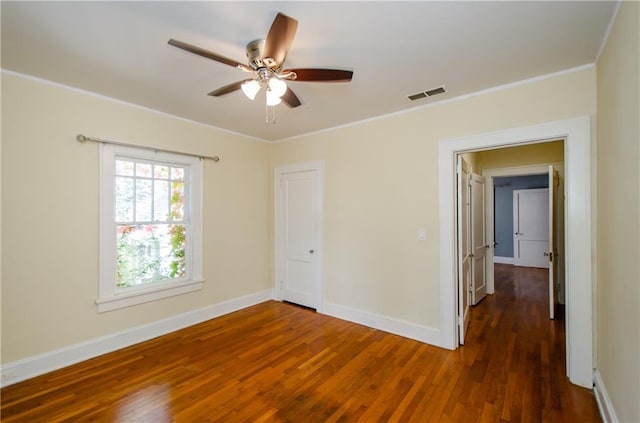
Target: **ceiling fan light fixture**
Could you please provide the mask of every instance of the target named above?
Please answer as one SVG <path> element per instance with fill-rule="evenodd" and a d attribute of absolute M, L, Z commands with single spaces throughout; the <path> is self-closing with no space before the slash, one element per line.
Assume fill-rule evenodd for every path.
<path fill-rule="evenodd" d="M 275 92 L 270 89 L 266 89 L 266 102 L 267 106 L 275 106 L 281 103 L 281 98 Z"/>
<path fill-rule="evenodd" d="M 241 86 L 241 88 L 246 97 L 250 99 L 250 100 L 254 100 L 261 87 L 260 83 L 256 80 L 245 81 Z"/>
<path fill-rule="evenodd" d="M 271 77 L 268 82 L 268 85 L 271 91 L 274 94 L 279 97 L 279 98 L 283 96 L 287 90 L 287 86 L 285 82 L 285 81 L 282 80 L 275 77 Z"/>
<path fill-rule="evenodd" d="M 241 89 L 245 96 L 253 101 L 260 91 L 265 88 L 267 106 L 275 106 L 282 102 L 291 108 L 300 106 L 301 102 L 294 92 L 287 86 L 286 81 L 316 82 L 348 82 L 352 79 L 353 71 L 335 69 L 313 68 L 300 68 L 288 69 L 283 66 L 297 31 L 298 21 L 279 12 L 273 21 L 266 38 L 252 41 L 246 47 L 246 52 L 248 64 L 244 64 L 211 51 L 174 39 L 169 39 L 168 44 L 186 51 L 254 75 L 253 79 L 246 79 L 234 82 L 210 92 L 210 96 L 219 97 Z"/>

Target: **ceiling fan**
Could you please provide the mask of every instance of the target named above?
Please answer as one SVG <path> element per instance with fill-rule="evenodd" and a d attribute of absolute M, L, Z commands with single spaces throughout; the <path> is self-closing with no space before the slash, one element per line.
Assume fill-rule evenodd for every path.
<path fill-rule="evenodd" d="M 301 102 L 291 89 L 286 86 L 286 81 L 321 82 L 351 82 L 353 71 L 333 69 L 311 68 L 283 69 L 283 65 L 297 29 L 298 21 L 279 12 L 271 26 L 266 38 L 252 41 L 247 45 L 246 50 L 248 65 L 233 60 L 193 45 L 173 39 L 168 40 L 169 44 L 190 52 L 236 68 L 245 72 L 254 74 L 253 77 L 232 83 L 212 91 L 207 95 L 214 96 L 221 96 L 241 89 L 247 97 L 253 100 L 259 91 L 264 87 L 266 91 L 266 101 L 268 106 L 275 106 L 282 101 L 291 108 L 299 106 Z"/>

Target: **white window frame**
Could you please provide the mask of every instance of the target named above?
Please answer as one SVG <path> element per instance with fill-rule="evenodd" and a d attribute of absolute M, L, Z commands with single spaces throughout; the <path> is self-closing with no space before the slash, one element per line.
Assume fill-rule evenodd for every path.
<path fill-rule="evenodd" d="M 99 287 L 96 302 L 99 313 L 118 309 L 200 290 L 203 286 L 203 211 L 202 207 L 203 175 L 201 158 L 172 153 L 105 143 L 100 148 L 100 232 Z M 185 189 L 189 191 L 186 196 L 188 203 L 185 208 L 185 219 L 190 221 L 191 231 L 187 243 L 187 254 L 191 254 L 190 263 L 191 267 L 190 278 L 183 280 L 159 282 L 119 291 L 116 286 L 117 241 L 115 215 L 115 159 L 121 156 L 144 160 L 173 163 L 188 168 Z"/>

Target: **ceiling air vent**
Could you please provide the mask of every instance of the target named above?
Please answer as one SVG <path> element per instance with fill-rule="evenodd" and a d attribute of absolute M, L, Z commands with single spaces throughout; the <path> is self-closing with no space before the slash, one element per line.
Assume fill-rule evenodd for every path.
<path fill-rule="evenodd" d="M 445 93 L 445 89 L 444 86 L 441 86 L 427 91 L 424 93 L 428 96 L 434 96 L 440 94 Z"/>
<path fill-rule="evenodd" d="M 422 92 L 407 96 L 412 101 L 441 94 L 446 92 L 446 91 L 443 85 L 439 87 L 435 88 Z"/>
<path fill-rule="evenodd" d="M 413 101 L 423 98 L 427 97 L 427 95 L 425 92 L 422 92 L 408 96 L 409 99 Z"/>

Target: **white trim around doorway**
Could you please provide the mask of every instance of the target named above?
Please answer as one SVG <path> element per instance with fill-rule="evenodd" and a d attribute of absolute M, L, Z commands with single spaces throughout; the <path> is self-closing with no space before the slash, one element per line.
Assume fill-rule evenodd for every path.
<path fill-rule="evenodd" d="M 567 372 L 571 383 L 592 389 L 593 356 L 592 287 L 592 258 L 591 181 L 591 145 L 590 118 L 585 116 L 576 118 L 470 136 L 439 141 L 439 212 L 440 242 L 440 315 L 441 346 L 450 349 L 458 349 L 457 322 L 457 296 L 455 230 L 455 156 L 460 153 L 563 139 L 565 163 L 565 205 L 566 297 L 567 309 L 566 316 Z"/>

